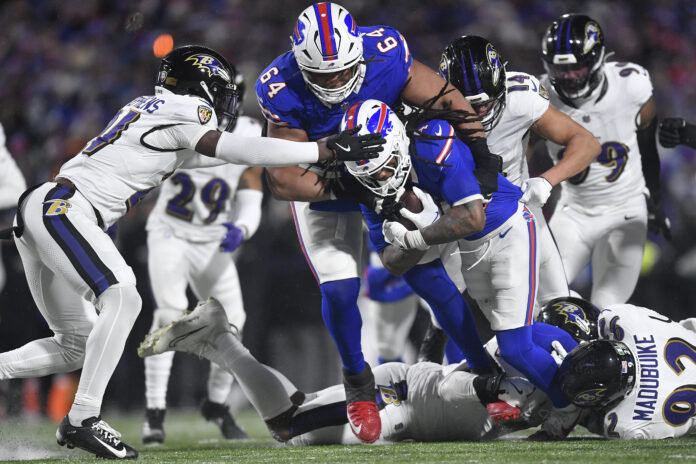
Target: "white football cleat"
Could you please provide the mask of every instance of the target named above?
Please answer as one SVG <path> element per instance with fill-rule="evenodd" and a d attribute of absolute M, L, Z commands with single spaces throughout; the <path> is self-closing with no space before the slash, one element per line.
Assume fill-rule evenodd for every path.
<path fill-rule="evenodd" d="M 233 328 L 228 321 L 224 308 L 217 300 L 211 297 L 207 300 L 199 302 L 195 309 L 183 317 L 166 326 L 149 333 L 141 343 L 138 349 L 138 355 L 143 358 L 149 356 L 160 354 L 167 351 L 179 351 L 191 353 L 203 357 L 209 352 L 216 349 L 214 342 L 220 334 L 227 332 L 234 333 Z"/>

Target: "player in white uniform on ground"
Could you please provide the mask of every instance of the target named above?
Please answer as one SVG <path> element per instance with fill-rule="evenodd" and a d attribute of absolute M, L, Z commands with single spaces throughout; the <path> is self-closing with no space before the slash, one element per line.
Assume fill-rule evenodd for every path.
<path fill-rule="evenodd" d="M 26 188 L 26 183 L 24 177 L 15 162 L 6 146 L 6 136 L 2 125 L 0 123 L 0 210 L 16 207 L 18 198 Z M 5 269 L 2 263 L 2 257 L 0 253 L 0 293 L 3 289 L 6 281 L 6 274 Z"/>
<path fill-rule="evenodd" d="M 592 431 L 608 438 L 631 439 L 651 439 L 674 438 L 696 432 L 696 327 L 692 318 L 678 323 L 652 310 L 628 304 L 610 305 L 600 313 L 598 322 L 600 338 L 624 343 L 629 356 L 622 355 L 618 369 L 602 369 L 602 356 L 593 354 L 591 350 L 578 348 L 569 354 L 567 358 L 575 358 L 568 369 L 567 384 L 564 390 L 580 406 L 589 406 L 595 408 L 587 421 L 587 427 Z M 612 397 L 603 390 L 614 385 L 620 378 L 624 396 Z M 582 368 L 583 360 L 597 361 L 596 372 Z M 571 366 L 579 367 L 576 372 Z"/>
<path fill-rule="evenodd" d="M 570 295 L 559 253 L 550 230 L 547 225 L 541 208 L 545 203 L 553 186 L 563 180 L 552 169 L 530 180 L 526 154 L 530 131 L 565 147 L 567 154 L 577 160 L 577 172 L 584 168 L 599 154 L 600 146 L 591 134 L 564 114 L 550 106 L 548 93 L 535 77 L 522 72 L 510 71 L 497 64 L 505 62 L 490 41 L 480 36 L 464 36 L 453 41 L 444 51 L 439 72 L 462 92 L 482 118 L 488 146 L 491 152 L 501 155 L 503 162 L 503 171 L 508 181 L 522 188 L 525 193 L 521 201 L 527 203 L 537 222 L 539 250 L 539 276 L 537 302 L 537 309 L 553 299 Z"/>
<path fill-rule="evenodd" d="M 521 419 L 515 422 L 516 428 L 538 425 L 547 416 L 551 407 L 549 398 L 524 379 L 499 376 L 480 376 L 466 371 L 466 364 L 445 366 L 427 362 L 410 366 L 403 363 L 387 363 L 373 368 L 378 389 L 376 400 L 381 409 L 381 436 L 378 443 L 395 442 L 409 439 L 423 441 L 472 440 L 490 439 L 512 430 L 494 422 L 480 398 L 492 395 L 522 410 Z M 281 374 L 259 363 L 245 350 L 239 351 L 240 342 L 226 326 L 225 311 L 216 300 L 210 299 L 200 304 L 192 313 L 169 326 L 147 335 L 137 352 L 144 357 L 172 350 L 193 353 L 215 362 L 237 376 L 240 365 L 250 370 L 253 364 L 258 376 L 238 380 L 251 402 L 266 422 L 273 436 L 282 442 L 292 438 L 291 445 L 312 445 L 342 443 L 357 444 L 362 442 L 354 434 L 346 417 L 346 395 L 343 385 L 336 385 L 314 393 L 302 394 Z"/>
<path fill-rule="evenodd" d="M 120 440 L 121 435 L 100 418 L 102 398 L 108 382 L 119 360 L 128 335 L 141 307 L 133 273 L 105 231 L 151 190 L 177 169 L 212 166 L 228 162 L 253 165 L 287 165 L 357 155 L 362 151 L 379 150 L 372 140 L 362 139 L 345 132 L 323 143 L 302 143 L 237 136 L 217 130 L 218 115 L 232 119 L 237 92 L 229 66 L 221 55 L 205 46 L 178 47 L 162 60 L 156 82 L 156 95 L 139 97 L 122 108 L 102 133 L 90 141 L 79 154 L 63 165 L 55 180 L 27 191 L 21 197 L 13 231 L 34 300 L 55 336 L 31 342 L 18 349 L 0 354 L 0 379 L 34 377 L 83 368 L 73 407 L 61 423 L 56 434 L 59 444 L 82 448 L 99 456 L 114 458 L 136 458 L 138 452 Z M 84 311 L 100 313 L 95 324 Z"/>
<path fill-rule="evenodd" d="M 670 239 L 669 222 L 662 211 L 659 176 L 660 166 L 655 139 L 656 112 L 651 83 L 647 70 L 633 63 L 605 63 L 604 38 L 599 24 L 586 15 L 563 15 L 549 27 L 542 42 L 542 53 L 548 73 L 540 78 L 541 84 L 549 90 L 552 105 L 565 113 L 592 133 L 602 145 L 601 153 L 591 165 L 564 184 L 560 199 L 550 222 L 563 262 L 568 282 L 572 282 L 588 263 L 592 262 L 592 291 L 590 300 L 599 307 L 625 302 L 633 292 L 639 275 L 648 223 Z M 553 160 L 557 162 L 564 156 L 565 148 L 549 140 L 547 146 Z M 646 206 L 646 183 L 649 196 Z"/>
<path fill-rule="evenodd" d="M 226 310 L 228 321 L 237 328 L 240 339 L 246 317 L 237 270 L 230 253 L 257 231 L 261 217 L 262 187 L 261 168 L 226 164 L 215 167 L 177 171 L 163 183 L 157 202 L 147 221 L 148 241 L 148 267 L 151 286 L 156 305 L 151 331 L 167 325 L 182 316 L 188 305 L 186 290 L 189 284 L 198 300 L 211 296 L 218 299 Z M 164 442 L 164 422 L 167 388 L 174 352 L 145 358 L 146 418 L 142 432 L 143 443 Z M 246 438 L 247 434 L 235 421 L 226 402 L 235 377 L 211 363 L 206 396 L 201 408 L 204 418 L 217 422 L 224 437 L 230 439 Z M 261 135 L 261 126 L 255 119 L 239 115 L 231 131 L 235 135 L 257 137 Z M 244 86 L 241 74 L 236 73 L 235 83 L 239 94 L 237 107 L 241 108 Z"/>

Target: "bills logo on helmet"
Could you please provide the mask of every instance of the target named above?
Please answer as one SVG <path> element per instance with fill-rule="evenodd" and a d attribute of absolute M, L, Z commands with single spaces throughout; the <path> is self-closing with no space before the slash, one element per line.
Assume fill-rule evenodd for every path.
<path fill-rule="evenodd" d="M 492 80 L 494 87 L 498 82 L 500 77 L 502 65 L 496 50 L 493 47 L 491 43 L 488 43 L 486 47 L 486 52 L 489 64 L 492 70 Z"/>
<path fill-rule="evenodd" d="M 580 404 L 591 404 L 605 397 L 606 388 L 596 388 L 594 389 L 587 390 L 576 395 L 573 401 Z"/>
<path fill-rule="evenodd" d="M 587 54 L 600 40 L 600 30 L 598 24 L 592 21 L 591 21 L 586 24 L 585 29 L 585 36 L 583 46 L 583 54 Z"/>
<path fill-rule="evenodd" d="M 198 67 L 207 71 L 210 78 L 214 75 L 219 76 L 228 83 L 231 83 L 231 78 L 228 72 L 223 67 L 219 60 L 212 56 L 205 54 L 197 54 L 189 57 L 184 61 L 193 61 L 193 65 Z"/>
<path fill-rule="evenodd" d="M 298 19 L 294 31 L 292 38 L 294 45 L 300 45 L 304 41 L 305 37 L 305 33 L 307 26 L 302 20 Z"/>
<path fill-rule="evenodd" d="M 590 327 L 587 321 L 586 315 L 583 309 L 571 303 L 559 302 L 553 305 L 553 309 L 559 314 L 565 317 L 565 322 L 571 324 L 575 325 L 581 329 L 584 333 L 590 334 Z"/>
<path fill-rule="evenodd" d="M 355 22 L 350 14 L 347 14 L 344 19 L 345 24 L 350 34 L 356 37 L 358 36 L 357 27 L 356 23 Z"/>
<path fill-rule="evenodd" d="M 201 106 L 198 106 L 198 113 L 199 121 L 203 124 L 207 124 L 210 120 L 212 117 L 212 110 L 208 107 L 203 105 L 199 105 Z"/>
<path fill-rule="evenodd" d="M 48 205 L 44 214 L 46 216 L 57 216 L 65 214 L 71 206 L 70 202 L 63 199 L 54 199 L 43 202 L 44 205 Z"/>

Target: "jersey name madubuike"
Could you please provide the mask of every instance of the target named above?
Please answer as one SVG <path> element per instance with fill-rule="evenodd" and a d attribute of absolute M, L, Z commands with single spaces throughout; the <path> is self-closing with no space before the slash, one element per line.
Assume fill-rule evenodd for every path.
<path fill-rule="evenodd" d="M 529 176 L 526 155 L 526 150 L 528 145 L 530 128 L 547 110 L 549 106 L 549 96 L 547 91 L 539 82 L 536 77 L 522 72 L 508 71 L 506 82 L 507 89 L 506 104 L 500 119 L 493 129 L 485 134 L 489 151 L 502 157 L 503 161 L 503 170 L 507 180 L 519 187 Z"/>
<path fill-rule="evenodd" d="M 585 170 L 563 183 L 562 201 L 582 211 L 592 214 L 601 214 L 606 211 L 621 207 L 627 199 L 641 195 L 645 186 L 637 140 L 636 127 L 636 117 L 642 107 L 652 95 L 652 86 L 648 72 L 642 67 L 636 64 L 611 62 L 604 65 L 605 82 L 595 91 L 596 95 L 584 102 L 577 108 L 564 103 L 552 89 L 547 75 L 543 75 L 539 81 L 550 91 L 552 105 L 569 116 L 592 133 L 598 140 L 603 148 L 600 154 Z M 547 140 L 547 146 L 552 159 L 557 162 L 563 155 L 564 148 Z"/>
<path fill-rule="evenodd" d="M 70 180 L 99 212 L 106 228 L 111 225 L 136 204 L 151 190 L 159 185 L 178 168 L 204 167 L 224 164 L 222 160 L 201 155 L 190 149 L 156 147 L 148 144 L 148 136 L 160 128 L 178 125 L 192 125 L 199 129 L 194 138 L 199 139 L 209 130 L 217 130 L 217 118 L 212 107 L 203 99 L 188 95 L 179 95 L 165 91 L 156 95 L 139 97 L 124 106 L 101 133 L 87 144 L 83 150 L 63 165 L 57 176 Z"/>
<path fill-rule="evenodd" d="M 219 241 L 224 235 L 227 229 L 220 225 L 224 222 L 231 222 L 234 218 L 234 199 L 240 177 L 249 166 L 226 164 L 214 167 L 178 170 L 162 184 L 157 201 L 148 219 L 146 227 L 148 231 L 160 227 L 167 227 L 176 237 L 195 242 Z M 245 116 L 240 116 L 232 133 L 244 137 L 259 137 L 261 133 L 261 125 L 255 120 Z"/>
<path fill-rule="evenodd" d="M 696 333 L 652 310 L 627 304 L 610 305 L 599 315 L 599 327 L 600 337 L 621 341 L 629 347 L 636 361 L 636 377 L 634 386 L 628 395 L 604 413 L 604 435 L 609 438 L 634 439 L 656 439 L 678 437 L 696 429 Z"/>

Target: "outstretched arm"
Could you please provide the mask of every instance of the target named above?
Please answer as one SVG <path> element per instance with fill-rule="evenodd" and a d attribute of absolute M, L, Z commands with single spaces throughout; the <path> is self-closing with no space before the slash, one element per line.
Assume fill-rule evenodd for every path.
<path fill-rule="evenodd" d="M 532 129 L 539 135 L 559 145 L 565 146 L 565 153 L 562 159 L 554 166 L 540 175 L 553 186 L 585 169 L 601 153 L 601 145 L 592 134 L 565 114 L 549 106 L 546 112 L 533 124 Z"/>

